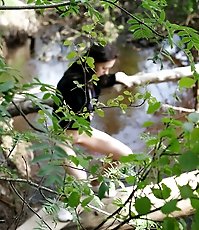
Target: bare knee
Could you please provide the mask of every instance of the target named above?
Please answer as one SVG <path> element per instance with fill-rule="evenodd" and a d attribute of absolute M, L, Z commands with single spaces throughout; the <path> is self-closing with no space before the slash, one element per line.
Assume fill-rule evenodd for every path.
<path fill-rule="evenodd" d="M 127 156 L 134 153 L 132 151 L 128 146 L 124 145 L 126 144 L 121 143 L 115 150 L 112 154 L 113 156 L 112 155 L 113 160 L 119 161 L 122 156 Z"/>

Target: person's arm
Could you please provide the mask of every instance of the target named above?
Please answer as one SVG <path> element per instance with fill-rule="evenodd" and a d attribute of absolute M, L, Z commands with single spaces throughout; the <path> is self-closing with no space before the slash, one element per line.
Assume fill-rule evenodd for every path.
<path fill-rule="evenodd" d="M 99 84 L 101 88 L 104 88 L 114 86 L 112 85 L 116 84 L 116 81 L 115 74 L 105 74 L 107 75 L 103 75 L 99 77 Z"/>
<path fill-rule="evenodd" d="M 133 85 L 131 81 L 130 77 L 123 72 L 119 72 L 115 73 L 116 84 L 117 83 L 119 83 L 124 85 L 128 87 L 132 87 Z"/>
<path fill-rule="evenodd" d="M 124 86 L 131 87 L 132 85 L 132 81 L 131 83 L 130 77 L 123 72 L 116 72 L 118 73 L 105 75 L 99 77 L 99 82 L 101 87 L 104 88 L 113 86 L 113 85 L 118 83 L 121 84 L 126 85 Z"/>

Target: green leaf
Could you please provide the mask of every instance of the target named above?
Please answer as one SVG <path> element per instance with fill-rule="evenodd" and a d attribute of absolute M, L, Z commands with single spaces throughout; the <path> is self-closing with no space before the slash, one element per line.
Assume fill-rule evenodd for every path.
<path fill-rule="evenodd" d="M 137 198 L 135 201 L 135 208 L 138 213 L 142 215 L 146 214 L 150 211 L 151 207 L 151 202 L 149 198 L 145 197 L 140 197 L 142 198 Z"/>
<path fill-rule="evenodd" d="M 170 217 L 166 217 L 166 219 L 165 217 L 162 225 L 163 229 L 161 230 L 179 230 L 180 229 L 178 225 L 178 223 L 175 219 Z"/>
<path fill-rule="evenodd" d="M 192 132 L 194 128 L 194 127 L 193 123 L 189 122 L 184 122 L 182 126 L 184 130 L 184 131 L 188 132 Z"/>
<path fill-rule="evenodd" d="M 152 188 L 152 191 L 155 197 L 159 199 L 163 199 L 162 193 L 161 189 Z"/>
<path fill-rule="evenodd" d="M 68 40 L 65 40 L 64 43 L 65 46 L 71 46 L 72 45 L 72 41 Z"/>
<path fill-rule="evenodd" d="M 99 115 L 97 116 L 104 117 L 104 111 L 101 109 L 99 109 L 95 108 L 95 112 Z"/>
<path fill-rule="evenodd" d="M 14 82 L 12 81 L 7 81 L 5 82 L 0 82 L 0 90 L 1 92 L 5 92 L 9 90 L 14 88 Z"/>
<path fill-rule="evenodd" d="M 104 198 L 105 194 L 106 190 L 107 192 L 109 188 L 107 184 L 108 183 L 102 182 L 99 188 L 98 195 L 98 196 L 100 199 Z"/>
<path fill-rule="evenodd" d="M 199 210 L 199 201 L 198 197 L 196 198 L 190 198 L 191 204 L 193 208 Z"/>
<path fill-rule="evenodd" d="M 193 189 L 189 186 L 191 185 L 185 185 L 183 186 L 179 186 L 180 194 L 183 199 L 185 199 L 193 197 Z"/>
<path fill-rule="evenodd" d="M 92 80 L 95 81 L 99 81 L 100 80 L 98 76 L 95 74 L 92 75 Z"/>
<path fill-rule="evenodd" d="M 143 162 L 144 160 L 148 160 L 150 159 L 148 155 L 146 154 L 138 153 L 140 154 L 129 154 L 128 156 L 124 156 L 120 157 L 120 162 L 125 163 L 127 163 L 139 161 Z"/>
<path fill-rule="evenodd" d="M 199 121 L 199 113 L 190 113 L 188 116 L 188 120 L 194 123 L 198 123 Z"/>
<path fill-rule="evenodd" d="M 191 230 L 198 230 L 199 222 L 199 211 L 198 209 L 194 215 L 192 223 Z"/>
<path fill-rule="evenodd" d="M 82 207 L 88 206 L 87 205 L 93 200 L 94 196 L 92 195 L 87 197 L 83 200 L 82 201 L 81 203 Z"/>
<path fill-rule="evenodd" d="M 0 105 L 0 110 L 1 116 L 5 116 L 5 115 L 9 117 L 11 117 L 7 110 L 5 106 Z"/>
<path fill-rule="evenodd" d="M 47 153 L 43 153 L 35 157 L 34 158 L 32 161 L 32 163 L 40 162 L 43 161 L 52 160 L 52 154 Z"/>
<path fill-rule="evenodd" d="M 136 180 L 135 176 L 129 176 L 125 178 L 126 182 L 129 184 L 134 184 Z"/>
<path fill-rule="evenodd" d="M 161 10 L 160 17 L 160 22 L 163 22 L 165 19 L 165 15 L 166 17 L 165 12 L 166 11 Z"/>
<path fill-rule="evenodd" d="M 75 51 L 71 51 L 67 56 L 68 59 L 74 59 L 77 55 L 77 53 Z"/>
<path fill-rule="evenodd" d="M 126 90 L 122 93 L 127 96 L 131 96 L 132 95 L 130 91 Z"/>
<path fill-rule="evenodd" d="M 170 197 L 171 193 L 171 189 L 168 187 L 163 183 L 161 184 L 159 189 L 153 188 L 152 191 L 155 196 L 160 199 L 164 199 L 164 200 Z"/>
<path fill-rule="evenodd" d="M 147 111 L 148 114 L 153 114 L 154 113 L 160 108 L 161 104 L 160 102 L 156 102 L 154 103 L 150 103 Z"/>
<path fill-rule="evenodd" d="M 67 154 L 65 150 L 59 146 L 54 146 L 53 148 L 54 152 L 54 156 L 55 155 L 60 158 L 66 158 Z"/>
<path fill-rule="evenodd" d="M 181 144 L 180 146 L 180 144 L 178 139 L 172 139 L 170 143 L 169 142 L 168 150 L 170 150 L 172 152 L 179 152 Z"/>
<path fill-rule="evenodd" d="M 120 101 L 124 100 L 124 96 L 123 95 L 119 95 L 117 98 L 118 101 Z"/>
<path fill-rule="evenodd" d="M 182 87 L 188 88 L 192 88 L 194 86 L 196 81 L 194 79 L 187 77 L 180 79 L 179 82 L 179 87 L 184 88 Z"/>
<path fill-rule="evenodd" d="M 83 25 L 82 27 L 82 31 L 84 31 L 88 33 L 90 33 L 94 28 L 94 24 L 89 24 L 91 25 Z"/>
<path fill-rule="evenodd" d="M 166 128 L 168 129 L 162 130 L 159 132 L 159 137 L 167 137 L 171 138 L 175 137 L 175 130 L 171 128 Z"/>
<path fill-rule="evenodd" d="M 155 123 L 151 121 L 146 121 L 145 123 L 144 121 L 143 127 L 149 127 L 153 125 Z"/>
<path fill-rule="evenodd" d="M 88 168 L 89 167 L 90 159 L 91 158 L 81 157 L 83 156 L 78 156 L 77 158 L 79 162 L 80 165 L 84 168 Z"/>
<path fill-rule="evenodd" d="M 45 93 L 43 96 L 43 100 L 46 100 L 51 97 L 51 94 L 49 93 Z"/>
<path fill-rule="evenodd" d="M 68 199 L 68 205 L 71 207 L 77 207 L 79 205 L 80 201 L 80 197 L 81 197 L 79 193 L 75 191 L 71 193 Z"/>
<path fill-rule="evenodd" d="M 165 214 L 169 214 L 175 211 L 180 210 L 177 206 L 177 200 L 175 199 L 173 200 L 172 200 L 166 203 L 161 209 L 161 211 Z"/>
<path fill-rule="evenodd" d="M 44 151 L 45 150 L 49 149 L 49 145 L 45 143 L 39 143 L 35 144 L 32 144 L 31 148 L 33 151 L 42 150 Z"/>
<path fill-rule="evenodd" d="M 100 167 L 100 165 L 96 164 L 94 165 L 92 165 L 90 169 L 91 174 L 96 174 L 96 173 Z"/>
<path fill-rule="evenodd" d="M 189 152 L 182 154 L 179 158 L 179 162 L 183 170 L 194 170 L 198 168 L 199 168 L 199 154 L 194 152 Z"/>
<path fill-rule="evenodd" d="M 93 69 L 95 67 L 94 63 L 94 59 L 91 57 L 87 57 L 86 60 L 86 62 L 91 69 Z"/>
<path fill-rule="evenodd" d="M 69 161 L 70 159 L 72 163 L 73 162 L 77 167 L 79 165 L 79 161 L 76 156 L 69 155 L 68 157 Z"/>

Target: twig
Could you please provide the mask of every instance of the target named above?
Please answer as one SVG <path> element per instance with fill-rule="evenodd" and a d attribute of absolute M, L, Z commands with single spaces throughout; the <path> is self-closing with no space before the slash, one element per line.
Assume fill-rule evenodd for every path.
<path fill-rule="evenodd" d="M 27 10 L 36 9 L 34 10 L 39 9 L 45 9 L 54 8 L 70 5 L 70 1 L 66 1 L 59 3 L 53 4 L 37 5 L 31 5 L 15 6 L 6 6 L 3 0 L 1 0 L 3 4 L 4 5 L 0 6 L 0 10 L 25 10 L 25 9 Z"/>
<path fill-rule="evenodd" d="M 12 183 L 11 181 L 10 184 L 11 187 L 19 198 L 24 202 L 27 206 L 40 220 L 51 230 L 52 230 L 52 229 L 44 219 L 43 221 L 43 217 L 42 219 L 39 214 L 35 211 L 34 210 L 28 203 L 20 194 Z"/>
<path fill-rule="evenodd" d="M 45 133 L 44 131 L 36 127 L 29 122 L 29 120 L 28 120 L 23 112 L 17 105 L 13 100 L 12 103 L 15 107 L 20 113 L 20 114 L 28 124 L 28 125 L 36 131 L 40 132 Z"/>
<path fill-rule="evenodd" d="M 6 181 L 11 183 L 12 182 L 22 183 L 26 183 L 32 186 L 43 190 L 57 195 L 59 194 L 55 191 L 46 187 L 38 185 L 38 184 L 30 180 L 18 178 L 14 179 L 15 178 L 10 178 L 0 177 L 0 181 Z"/>
<path fill-rule="evenodd" d="M 194 112 L 199 113 L 199 111 L 194 110 L 196 109 L 192 109 L 181 107 L 179 107 L 167 104 L 162 104 L 162 107 L 165 108 L 170 108 L 177 111 L 181 112 L 192 113 Z"/>
<path fill-rule="evenodd" d="M 111 4 L 118 8 L 119 9 L 124 12 L 129 16 L 137 21 L 139 24 L 144 25 L 155 34 L 159 37 L 162 37 L 160 38 L 165 39 L 165 36 L 162 35 L 156 31 L 151 27 L 149 26 L 138 18 L 122 7 L 121 7 L 114 2 L 106 0 L 101 0 L 102 2 L 106 2 Z"/>

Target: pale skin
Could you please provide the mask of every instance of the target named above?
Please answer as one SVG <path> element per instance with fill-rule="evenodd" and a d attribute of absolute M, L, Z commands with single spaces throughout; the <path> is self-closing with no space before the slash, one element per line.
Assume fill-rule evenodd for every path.
<path fill-rule="evenodd" d="M 112 155 L 111 156 L 114 162 L 119 160 L 121 156 L 128 156 L 128 155 L 133 153 L 131 149 L 129 147 L 118 140 L 112 137 L 108 134 L 104 132 L 91 127 L 92 131 L 92 136 L 89 136 L 85 133 L 80 134 L 79 135 L 78 130 L 66 130 L 66 134 L 72 136 L 73 138 L 73 144 L 77 144 L 85 148 L 90 152 L 88 153 L 97 153 L 95 152 L 108 156 Z M 108 74 L 110 69 L 112 68 L 115 63 L 116 59 L 109 61 L 101 63 L 96 63 L 95 66 L 96 75 L 99 77 L 105 74 Z M 78 179 L 83 180 L 87 179 L 87 174 L 80 166 L 79 169 L 76 165 L 70 164 L 70 166 L 66 168 L 67 172 L 69 173 Z M 123 83 L 128 86 L 130 86 L 130 82 L 129 81 L 128 76 L 121 72 L 118 73 L 121 73 L 117 76 L 116 74 L 116 79 L 122 83 Z M 70 155 L 76 155 L 74 151 L 70 148 L 65 146 L 65 148 L 66 152 Z"/>

